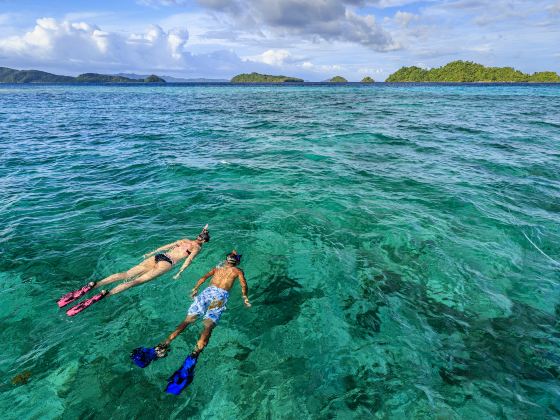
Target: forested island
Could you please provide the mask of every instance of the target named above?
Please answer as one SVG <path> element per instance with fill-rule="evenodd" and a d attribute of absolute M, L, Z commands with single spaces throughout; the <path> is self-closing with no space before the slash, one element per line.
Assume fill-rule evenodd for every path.
<path fill-rule="evenodd" d="M 75 77 L 58 75 L 36 70 L 17 70 L 0 66 L 0 83 L 165 83 L 165 80 L 155 75 L 151 75 L 143 79 L 133 79 L 121 76 L 92 73 L 85 73 Z"/>
<path fill-rule="evenodd" d="M 560 82 L 560 76 L 556 73 L 551 71 L 537 72 L 531 75 L 522 72 L 511 67 L 489 67 L 476 63 L 468 61 L 455 61 L 440 67 L 428 70 L 415 66 L 407 67 L 403 67 L 388 77 L 385 82 L 455 82 L 464 83 L 487 82 L 511 82 L 515 83 L 532 82 L 543 82 L 556 83 Z"/>
<path fill-rule="evenodd" d="M 440 67 L 431 69 L 424 69 L 416 66 L 402 67 L 385 80 L 390 83 L 399 82 L 418 82 L 479 83 L 496 82 L 519 83 L 560 83 L 560 77 L 556 72 L 550 71 L 536 72 L 532 74 L 527 74 L 510 67 L 489 67 L 469 61 L 454 61 Z M 75 77 L 59 75 L 37 70 L 18 70 L 0 66 L 0 83 L 166 83 L 165 79 L 155 75 L 143 76 L 132 74 L 122 74 L 112 75 L 93 73 L 85 73 Z M 301 83 L 305 81 L 299 78 L 281 75 L 270 75 L 253 72 L 249 73 L 238 74 L 229 81 L 233 83 Z M 341 76 L 335 76 L 325 81 L 332 83 L 348 83 L 347 79 Z M 374 83 L 373 78 L 367 76 L 362 79 L 360 83 Z M 215 81 L 210 79 L 192 79 L 194 80 Z M 176 80 L 186 81 L 186 79 L 169 78 Z"/>
<path fill-rule="evenodd" d="M 298 82 L 304 82 L 304 80 L 299 78 L 285 76 L 281 75 L 277 76 L 258 73 L 255 72 L 251 73 L 245 73 L 234 76 L 231 80 L 232 83 L 275 83 Z"/>
<path fill-rule="evenodd" d="M 150 75 L 143 79 L 134 79 L 116 75 L 108 75 L 93 73 L 86 73 L 78 76 L 75 79 L 76 82 L 94 83 L 165 83 L 165 80 L 155 75 Z"/>
<path fill-rule="evenodd" d="M 229 79 L 205 78 L 191 78 L 175 77 L 166 75 L 157 76 L 155 77 L 159 77 L 168 83 L 229 83 Z M 118 73 L 114 76 L 120 76 L 132 79 L 142 79 L 141 81 L 152 76 L 133 73 Z"/>

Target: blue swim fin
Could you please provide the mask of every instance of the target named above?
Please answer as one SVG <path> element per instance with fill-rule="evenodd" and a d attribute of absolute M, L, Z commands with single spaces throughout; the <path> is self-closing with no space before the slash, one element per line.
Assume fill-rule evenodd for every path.
<path fill-rule="evenodd" d="M 157 356 L 155 348 L 150 348 L 140 347 L 135 349 L 131 352 L 130 357 L 135 364 L 140 367 L 143 368 L 147 367 L 151 362 L 157 358 Z"/>
<path fill-rule="evenodd" d="M 135 349 L 131 352 L 130 356 L 133 362 L 139 367 L 144 368 L 148 366 L 153 360 L 161 358 L 166 357 L 169 350 L 169 346 L 164 344 L 159 344 L 153 348 L 148 348 L 140 347 Z"/>
<path fill-rule="evenodd" d="M 194 371 L 197 361 L 198 355 L 190 354 L 185 360 L 183 364 L 168 380 L 168 384 L 165 390 L 165 392 L 176 395 L 179 395 L 185 387 L 186 388 L 193 381 L 194 377 Z"/>

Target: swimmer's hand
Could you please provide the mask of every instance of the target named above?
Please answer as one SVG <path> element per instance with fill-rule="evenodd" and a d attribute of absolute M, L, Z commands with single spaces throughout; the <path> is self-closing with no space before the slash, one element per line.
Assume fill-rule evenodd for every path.
<path fill-rule="evenodd" d="M 174 281 L 175 280 L 178 280 L 180 278 L 181 274 L 181 272 L 178 272 L 177 274 L 173 276 Z"/>
<path fill-rule="evenodd" d="M 143 258 L 146 259 L 152 256 L 152 253 L 147 253 L 143 255 Z"/>
<path fill-rule="evenodd" d="M 247 296 L 244 296 L 243 298 L 245 306 L 247 307 L 251 307 L 252 306 Z"/>
<path fill-rule="evenodd" d="M 193 288 L 191 292 L 191 296 L 189 296 L 193 299 L 197 296 L 198 292 L 198 290 L 195 286 L 195 288 Z"/>

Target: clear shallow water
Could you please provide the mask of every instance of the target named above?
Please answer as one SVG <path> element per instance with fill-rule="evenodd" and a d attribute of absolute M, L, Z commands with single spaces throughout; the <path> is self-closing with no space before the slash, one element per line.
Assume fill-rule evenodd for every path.
<path fill-rule="evenodd" d="M 559 269 L 526 240 L 524 233 L 551 257 L 560 260 L 560 86 L 322 86 L 300 87 L 226 86 L 4 86 L 0 86 L 0 313 L 2 342 L 0 411 L 14 418 L 434 418 L 536 418 L 560 416 Z M 226 312 L 201 358 L 194 383 L 179 399 L 161 392 L 168 378 L 195 343 L 200 325 L 177 338 L 170 356 L 143 370 L 133 367 L 127 356 L 133 347 L 159 343 L 184 317 L 193 283 L 234 247 L 242 253 L 254 308 L 243 308 L 238 286 L 234 289 Z M 71 320 L 56 307 L 55 300 L 68 290 L 136 264 L 143 253 L 183 236 L 193 236 L 209 222 L 213 239 L 178 283 L 168 275 L 100 303 Z M 12 385 L 11 378 L 26 371 L 31 375 L 26 384 Z"/>

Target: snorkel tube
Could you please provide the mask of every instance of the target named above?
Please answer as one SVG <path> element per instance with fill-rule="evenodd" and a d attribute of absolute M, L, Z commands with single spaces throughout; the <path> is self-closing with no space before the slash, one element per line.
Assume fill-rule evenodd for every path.
<path fill-rule="evenodd" d="M 204 242 L 208 242 L 210 241 L 210 237 L 208 229 L 208 224 L 206 224 L 199 235 L 198 235 L 196 239 L 201 241 Z"/>

